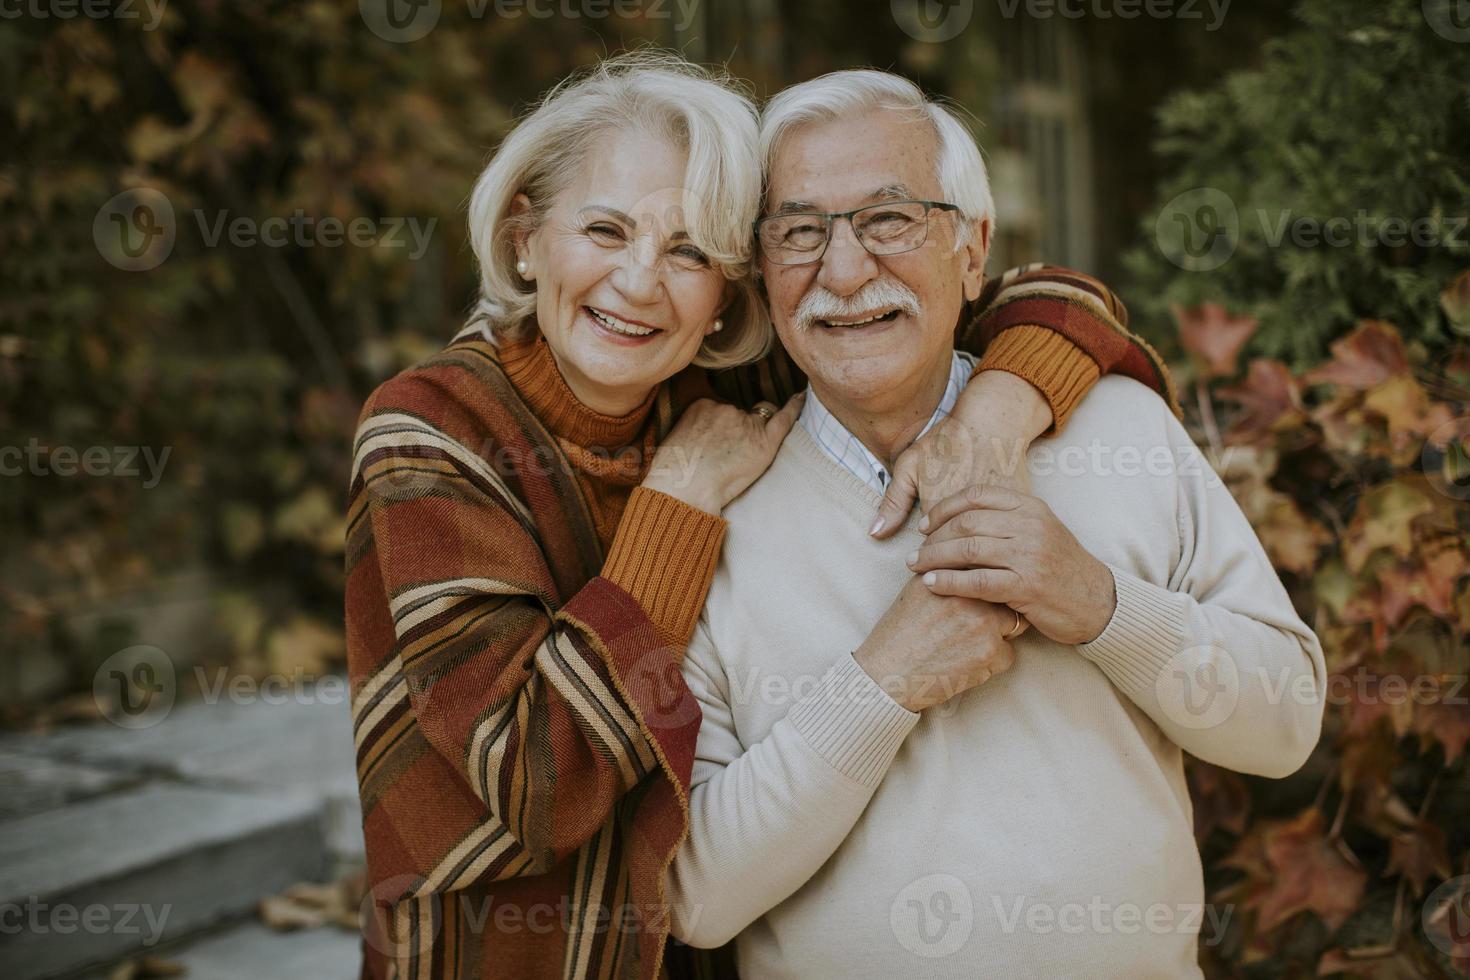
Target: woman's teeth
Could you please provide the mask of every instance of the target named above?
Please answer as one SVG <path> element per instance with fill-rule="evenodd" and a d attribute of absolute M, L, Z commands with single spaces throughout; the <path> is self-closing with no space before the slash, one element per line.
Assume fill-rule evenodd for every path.
<path fill-rule="evenodd" d="M 614 332 L 629 336 L 640 337 L 650 335 L 656 332 L 654 329 L 631 324 L 589 307 L 585 307 L 589 314 L 598 322 Z"/>

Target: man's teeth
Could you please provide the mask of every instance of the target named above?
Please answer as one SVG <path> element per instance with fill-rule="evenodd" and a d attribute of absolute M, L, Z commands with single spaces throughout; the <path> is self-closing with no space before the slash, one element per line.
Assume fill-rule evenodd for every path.
<path fill-rule="evenodd" d="M 879 320 L 884 319 L 898 312 L 894 310 L 890 310 L 875 314 L 865 319 L 847 322 L 841 322 L 830 320 L 826 320 L 820 321 L 832 327 L 858 327 Z"/>
<path fill-rule="evenodd" d="M 589 307 L 588 312 L 600 323 L 615 332 L 630 336 L 646 336 L 656 332 L 654 329 L 631 324 Z"/>

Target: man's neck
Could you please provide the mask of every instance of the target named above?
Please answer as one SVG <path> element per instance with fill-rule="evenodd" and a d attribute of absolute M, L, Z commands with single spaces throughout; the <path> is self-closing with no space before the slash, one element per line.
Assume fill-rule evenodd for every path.
<path fill-rule="evenodd" d="M 953 355 L 947 351 L 945 357 L 913 385 L 883 392 L 870 399 L 852 399 L 840 391 L 829 390 L 813 379 L 812 388 L 824 407 L 890 471 L 899 455 L 916 440 L 939 406 L 948 383 Z"/>

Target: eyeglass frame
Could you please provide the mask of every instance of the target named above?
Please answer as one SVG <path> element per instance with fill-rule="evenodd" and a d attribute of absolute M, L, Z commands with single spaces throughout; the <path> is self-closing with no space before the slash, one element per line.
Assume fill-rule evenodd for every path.
<path fill-rule="evenodd" d="M 830 245 L 835 224 L 838 219 L 846 219 L 853 229 L 854 237 L 867 253 L 879 258 L 891 255 L 898 255 L 919 249 L 926 243 L 930 212 L 937 209 L 943 212 L 962 213 L 962 208 L 949 202 L 904 199 L 874 203 L 844 212 L 784 212 L 764 216 L 752 222 L 752 228 L 756 243 L 761 246 L 763 253 L 767 251 L 761 243 L 760 227 L 763 223 L 778 218 L 803 217 L 822 217 L 826 223 L 826 239 L 813 258 L 791 263 L 774 263 L 783 266 L 799 266 L 821 261 Z M 924 219 L 924 237 L 913 246 L 900 251 L 879 253 L 873 252 L 852 223 L 853 216 L 866 210 L 901 204 L 921 204 L 925 206 Z"/>

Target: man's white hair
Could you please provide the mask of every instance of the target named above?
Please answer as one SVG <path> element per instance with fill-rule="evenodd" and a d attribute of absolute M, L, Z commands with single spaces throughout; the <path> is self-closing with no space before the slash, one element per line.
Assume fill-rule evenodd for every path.
<path fill-rule="evenodd" d="M 835 71 L 784 89 L 768 102 L 761 116 L 760 148 L 768 186 L 772 164 L 783 140 L 802 126 L 872 110 L 889 109 L 904 112 L 929 122 L 938 137 L 937 176 L 945 199 L 960 208 L 963 219 L 956 245 L 967 242 L 972 224 L 988 218 L 994 229 L 994 207 L 986 168 L 974 135 L 956 110 L 926 96 L 916 84 L 896 74 L 870 69 Z"/>

